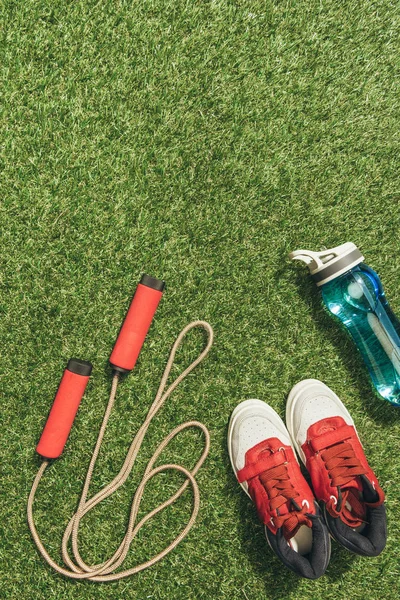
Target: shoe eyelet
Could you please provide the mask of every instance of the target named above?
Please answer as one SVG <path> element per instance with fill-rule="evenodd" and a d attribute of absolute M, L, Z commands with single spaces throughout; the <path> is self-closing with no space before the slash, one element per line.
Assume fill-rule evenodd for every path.
<path fill-rule="evenodd" d="M 302 506 L 305 507 L 303 506 L 307 506 L 307 509 L 310 509 L 310 507 L 309 503 L 305 498 L 302 502 Z"/>
<path fill-rule="evenodd" d="M 335 506 L 337 505 L 337 499 L 332 495 L 331 494 L 330 499 L 334 500 L 333 501 Z"/>

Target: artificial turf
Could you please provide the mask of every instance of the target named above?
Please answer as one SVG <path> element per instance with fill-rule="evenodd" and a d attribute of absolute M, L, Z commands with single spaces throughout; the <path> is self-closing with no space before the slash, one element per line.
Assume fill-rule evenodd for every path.
<path fill-rule="evenodd" d="M 302 267 L 290 263 L 287 252 L 302 247 L 317 249 L 352 240 L 362 248 L 368 264 L 379 272 L 393 309 L 400 315 L 399 255 L 399 4 L 388 0 L 206 1 L 168 0 L 88 2 L 29 0 L 1 2 L 1 260 L 1 392 L 2 396 L 0 598 L 47 599 L 280 599 L 397 598 L 400 476 L 400 411 L 374 396 L 364 368 L 350 341 L 322 309 L 317 290 Z M 109 354 L 138 279 L 143 271 L 166 280 L 168 286 L 133 374 L 122 382 L 90 491 L 96 492 L 118 472 L 130 442 L 152 401 L 171 345 L 181 328 L 193 319 L 208 319 L 215 331 L 215 343 L 209 357 L 176 391 L 152 424 L 135 471 L 125 487 L 82 523 L 81 550 L 88 562 L 105 560 L 119 544 L 128 516 L 129 501 L 152 449 L 171 429 L 184 420 L 197 419 L 209 426 L 212 442 L 209 458 L 198 475 L 202 507 L 195 527 L 181 545 L 161 563 L 132 578 L 108 585 L 69 581 L 51 571 L 35 551 L 26 523 L 26 500 L 40 460 L 33 452 L 66 361 L 73 355 L 93 361 L 94 371 L 63 457 L 47 472 L 40 486 L 35 507 L 39 530 L 52 556 L 58 559 L 62 533 L 76 505 L 110 387 Z M 387 548 L 377 559 L 356 558 L 333 542 L 331 562 L 325 577 L 311 583 L 285 569 L 269 549 L 254 508 L 232 475 L 225 443 L 229 414 L 238 402 L 251 396 L 265 399 L 283 416 L 286 396 L 295 382 L 307 377 L 319 377 L 337 392 L 351 411 L 369 459 L 387 495 L 389 534 Z M 190 493 L 147 526 L 131 549 L 126 567 L 148 558 L 172 540 L 190 514 Z M 167 451 L 165 459 L 192 466 L 201 452 L 201 435 L 187 433 Z M 166 474 L 152 483 L 144 498 L 141 515 L 167 497 L 182 480 Z M 173 373 L 177 375 L 202 346 L 203 336 L 194 333 L 180 353 Z"/>

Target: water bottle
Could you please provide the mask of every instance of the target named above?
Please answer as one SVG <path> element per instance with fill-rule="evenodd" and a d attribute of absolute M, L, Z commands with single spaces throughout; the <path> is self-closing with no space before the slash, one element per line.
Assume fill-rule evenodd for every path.
<path fill-rule="evenodd" d="M 374 386 L 379 396 L 400 407 L 400 323 L 391 309 L 385 297 L 381 282 L 377 273 L 363 263 L 364 257 L 355 244 L 348 242 L 337 247 L 319 252 L 304 250 L 297 250 L 288 255 L 295 260 L 301 260 L 307 264 L 311 275 L 317 285 L 321 288 L 323 301 L 328 311 L 342 323 L 352 337 L 368 368 Z"/>

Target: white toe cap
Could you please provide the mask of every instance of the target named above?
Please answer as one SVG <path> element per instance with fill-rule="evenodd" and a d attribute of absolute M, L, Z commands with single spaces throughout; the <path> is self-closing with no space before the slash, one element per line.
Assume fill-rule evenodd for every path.
<path fill-rule="evenodd" d="M 247 451 L 259 443 L 269 438 L 277 437 L 284 445 L 291 445 L 290 436 L 282 420 L 279 416 L 271 407 L 261 400 L 252 399 L 244 401 L 237 406 L 233 412 L 230 421 L 228 435 L 228 449 L 232 465 L 235 473 L 244 467 L 245 463 L 245 456 Z"/>
<path fill-rule="evenodd" d="M 294 386 L 289 395 L 286 410 L 286 420 L 287 426 L 293 441 L 300 455 L 303 455 L 300 447 L 306 440 L 309 427 L 322 419 L 339 416 L 343 418 L 348 425 L 355 425 L 348 411 L 336 394 L 327 386 L 319 380 L 309 379 L 300 382 Z"/>

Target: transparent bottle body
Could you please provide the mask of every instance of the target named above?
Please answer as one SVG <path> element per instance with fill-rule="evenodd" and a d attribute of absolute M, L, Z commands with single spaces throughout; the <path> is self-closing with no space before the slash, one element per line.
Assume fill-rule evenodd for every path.
<path fill-rule="evenodd" d="M 379 277 L 374 271 L 364 264 L 359 264 L 351 270 L 321 286 L 323 301 L 330 313 L 340 320 L 353 339 L 367 366 L 374 386 L 379 395 L 393 404 L 400 406 L 400 323 L 391 309 L 385 297 Z"/>

